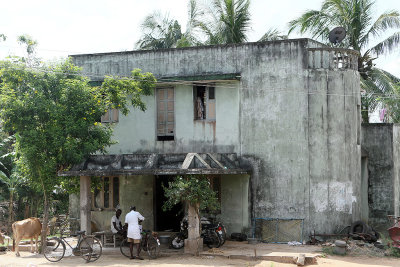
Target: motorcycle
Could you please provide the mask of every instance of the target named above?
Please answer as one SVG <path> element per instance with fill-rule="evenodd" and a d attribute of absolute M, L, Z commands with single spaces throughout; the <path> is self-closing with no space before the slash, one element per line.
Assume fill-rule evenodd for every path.
<path fill-rule="evenodd" d="M 217 248 L 221 246 L 225 243 L 226 237 L 226 230 L 224 226 L 219 222 L 216 224 L 211 223 L 209 220 L 203 217 L 201 220 L 201 237 L 203 238 L 203 242 L 210 248 Z M 170 240 L 170 247 L 177 249 L 184 247 L 184 240 L 188 238 L 188 224 L 187 217 L 184 217 L 181 222 L 180 231 L 172 236 Z"/>
<path fill-rule="evenodd" d="M 205 225 L 211 225 L 216 229 L 216 233 L 217 233 L 221 241 L 221 246 L 225 243 L 226 239 L 226 229 L 224 225 L 219 221 L 216 223 L 212 223 L 212 221 L 211 220 L 204 217 L 201 218 L 201 223 L 202 229 L 203 229 Z"/>

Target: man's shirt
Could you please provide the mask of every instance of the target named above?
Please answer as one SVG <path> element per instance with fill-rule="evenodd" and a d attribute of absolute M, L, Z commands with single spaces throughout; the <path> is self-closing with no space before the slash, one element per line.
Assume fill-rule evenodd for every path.
<path fill-rule="evenodd" d="M 120 227 L 120 222 L 119 217 L 118 219 L 116 215 L 114 215 L 111 219 L 111 230 L 113 233 L 117 233 L 119 229 L 120 230 L 121 230 Z M 113 223 L 115 222 L 117 229 L 115 228 Z"/>
<path fill-rule="evenodd" d="M 136 239 L 141 239 L 140 228 L 139 230 L 139 225 L 138 221 L 140 220 L 144 221 L 144 217 L 138 212 L 132 210 L 126 215 L 125 219 L 125 223 L 129 224 L 128 225 L 127 237 L 129 238 Z"/>

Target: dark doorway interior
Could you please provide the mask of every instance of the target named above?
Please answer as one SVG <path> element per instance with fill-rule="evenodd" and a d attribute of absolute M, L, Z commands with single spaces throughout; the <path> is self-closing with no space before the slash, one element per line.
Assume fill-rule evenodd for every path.
<path fill-rule="evenodd" d="M 181 204 L 176 205 L 173 209 L 167 211 L 163 211 L 162 207 L 166 199 L 162 185 L 168 186 L 168 181 L 172 181 L 175 176 L 156 176 L 155 183 L 155 195 L 154 193 L 155 199 L 155 206 L 154 210 L 156 211 L 155 216 L 155 231 L 163 231 L 168 230 L 179 231 L 180 226 L 180 222 L 184 215 L 183 210 L 183 205 Z"/>

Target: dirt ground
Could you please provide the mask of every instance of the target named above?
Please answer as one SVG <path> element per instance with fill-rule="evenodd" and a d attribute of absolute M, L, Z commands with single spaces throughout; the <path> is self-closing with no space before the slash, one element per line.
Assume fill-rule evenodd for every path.
<path fill-rule="evenodd" d="M 11 267 L 18 266 L 25 267 L 48 266 L 83 266 L 87 267 L 94 266 L 147 266 L 170 267 L 177 267 L 194 266 L 198 267 L 207 266 L 229 266 L 280 267 L 289 266 L 294 267 L 294 264 L 287 264 L 268 261 L 252 260 L 246 260 L 230 259 L 225 257 L 215 256 L 203 256 L 195 257 L 181 254 L 162 256 L 155 260 L 150 260 L 146 258 L 142 261 L 138 260 L 130 260 L 117 253 L 113 252 L 103 253 L 102 257 L 97 261 L 92 263 L 86 263 L 82 258 L 73 256 L 63 258 L 60 262 L 56 263 L 49 262 L 41 255 L 33 254 L 29 252 L 21 252 L 21 257 L 17 258 L 12 251 L 4 254 L 0 254 L 0 267 Z M 349 267 L 366 267 L 389 266 L 400 266 L 400 259 L 372 257 L 365 256 L 361 257 L 344 256 L 344 257 L 337 256 L 318 257 L 317 263 L 310 266 Z"/>

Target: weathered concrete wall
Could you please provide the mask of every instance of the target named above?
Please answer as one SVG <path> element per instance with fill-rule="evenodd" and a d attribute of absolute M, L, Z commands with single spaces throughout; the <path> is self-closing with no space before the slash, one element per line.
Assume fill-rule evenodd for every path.
<path fill-rule="evenodd" d="M 395 156 L 398 160 L 398 149 L 394 143 L 394 135 L 398 141 L 398 127 L 394 130 L 393 124 L 362 124 L 362 148 L 367 151 L 368 155 L 369 211 L 369 223 L 376 226 L 387 223 L 387 215 L 394 214 L 394 197 L 395 193 L 393 188 L 398 188 L 398 183 L 396 187 L 395 186 L 395 172 L 398 172 L 398 163 L 396 163 Z"/>
<path fill-rule="evenodd" d="M 162 153 L 185 152 L 228 152 L 261 160 L 255 168 L 260 171 L 250 179 L 251 197 L 248 222 L 252 217 L 305 218 L 305 236 L 312 230 L 319 232 L 330 232 L 360 217 L 361 193 L 359 130 L 360 120 L 360 101 L 359 76 L 354 66 L 354 57 L 349 55 L 350 61 L 339 66 L 335 57 L 336 49 L 309 52 L 308 48 L 323 47 L 319 43 L 306 39 L 273 42 L 188 48 L 153 51 L 138 51 L 74 56 L 74 62 L 90 75 L 100 76 L 106 74 L 128 75 L 132 69 L 137 68 L 154 73 L 157 77 L 190 76 L 213 74 L 241 73 L 241 82 L 216 83 L 216 120 L 213 124 L 193 121 L 193 96 L 192 87 L 182 83 L 175 84 L 175 142 L 156 142 L 155 128 L 156 122 L 155 97 L 145 97 L 148 109 L 145 113 L 134 111 L 127 118 L 122 117 L 115 129 L 115 138 L 121 142 L 110 149 L 110 153 L 158 152 Z"/>
<path fill-rule="evenodd" d="M 226 227 L 229 236 L 233 232 L 248 232 L 249 224 L 248 192 L 249 182 L 249 175 L 221 175 L 221 210 L 220 219 Z"/>
<path fill-rule="evenodd" d="M 400 126 L 396 124 L 394 125 L 393 126 L 393 177 L 394 198 L 393 200 L 394 210 L 393 214 L 399 217 L 400 213 Z"/>

